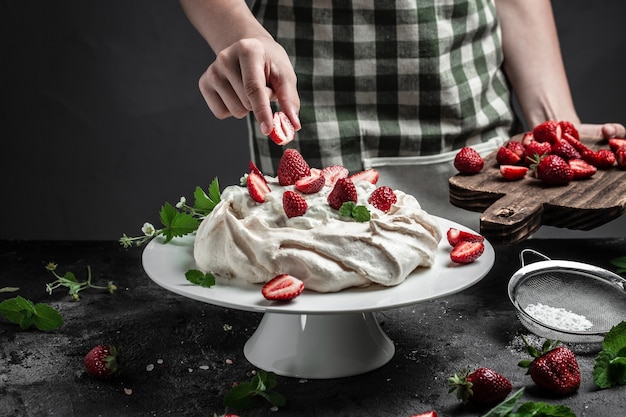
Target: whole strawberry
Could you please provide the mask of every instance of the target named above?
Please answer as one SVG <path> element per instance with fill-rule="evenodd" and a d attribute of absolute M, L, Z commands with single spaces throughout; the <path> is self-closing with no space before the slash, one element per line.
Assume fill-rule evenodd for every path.
<path fill-rule="evenodd" d="M 368 202 L 380 210 L 384 212 L 388 212 L 392 205 L 397 202 L 397 197 L 395 193 L 391 187 L 386 186 L 382 186 L 377 188 L 373 191 L 368 199 Z"/>
<path fill-rule="evenodd" d="M 91 349 L 84 358 L 84 365 L 87 373 L 93 377 L 100 379 L 109 379 L 116 375 L 118 371 L 118 353 L 116 348 L 112 345 L 100 344 Z"/>
<path fill-rule="evenodd" d="M 296 184 L 294 183 L 299 179 L 311 175 L 311 171 L 308 164 L 297 150 L 293 149 L 286 149 L 283 154 L 279 162 L 277 173 L 279 184 L 283 186 Z"/>
<path fill-rule="evenodd" d="M 305 214 L 308 207 L 306 200 L 299 194 L 290 190 L 286 190 L 283 194 L 282 202 L 285 213 L 287 216 L 289 218 L 301 216 Z"/>
<path fill-rule="evenodd" d="M 617 166 L 623 169 L 626 168 L 626 145 L 619 147 L 615 152 L 615 155 Z"/>
<path fill-rule="evenodd" d="M 464 147 L 457 153 L 453 162 L 454 166 L 461 174 L 470 175 L 476 174 L 481 171 L 484 166 L 484 160 L 476 150 L 470 147 Z"/>
<path fill-rule="evenodd" d="M 336 181 L 332 191 L 328 194 L 327 199 L 328 204 L 334 209 L 338 210 L 345 202 L 351 201 L 357 203 L 357 193 L 356 188 L 353 182 L 348 178 L 341 178 Z"/>
<path fill-rule="evenodd" d="M 574 179 L 574 173 L 568 163 L 562 158 L 556 155 L 545 155 L 544 157 L 540 157 L 531 167 L 534 171 L 537 178 L 538 178 L 548 185 L 565 185 Z"/>
<path fill-rule="evenodd" d="M 456 374 L 448 379 L 450 393 L 454 392 L 459 400 L 465 403 L 488 404 L 499 402 L 505 399 L 512 390 L 512 384 L 506 377 L 489 368 L 481 367 L 470 373 L 467 369 L 460 374 Z"/>
<path fill-rule="evenodd" d="M 523 360 L 518 363 L 519 367 L 527 368 L 530 376 L 537 386 L 550 392 L 560 395 L 566 395 L 577 391 L 580 385 L 581 381 L 579 366 L 574 353 L 565 346 L 558 346 L 559 342 L 555 342 L 550 340 L 546 340 L 541 349 L 541 351 L 530 345 L 526 339 L 522 337 L 528 352 L 535 359 L 529 360 Z"/>

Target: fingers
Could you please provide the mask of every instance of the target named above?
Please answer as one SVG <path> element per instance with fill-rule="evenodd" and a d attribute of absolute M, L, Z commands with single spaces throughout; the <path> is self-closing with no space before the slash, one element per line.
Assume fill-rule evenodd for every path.
<path fill-rule="evenodd" d="M 626 129 L 623 124 L 615 123 L 607 123 L 603 124 L 581 124 L 578 128 L 579 132 L 581 136 L 586 138 L 599 140 L 600 139 L 607 139 L 617 137 L 626 137 Z"/>

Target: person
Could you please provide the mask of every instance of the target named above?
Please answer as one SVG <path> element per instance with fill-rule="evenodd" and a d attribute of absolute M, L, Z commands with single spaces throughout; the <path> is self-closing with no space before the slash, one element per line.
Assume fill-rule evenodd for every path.
<path fill-rule="evenodd" d="M 467 224 L 476 220 L 460 213 L 448 203 L 448 178 L 456 173 L 451 161 L 462 146 L 472 146 L 486 155 L 527 126 L 532 127 L 548 119 L 572 121 L 583 136 L 594 138 L 625 137 L 626 129 L 620 123 L 586 124 L 580 121 L 572 99 L 562 59 L 550 0 L 433 0 L 421 1 L 397 0 L 312 1 L 258 0 L 250 8 L 244 0 L 179 0 L 190 21 L 217 55 L 198 82 L 207 105 L 218 119 L 248 117 L 251 156 L 264 173 L 274 173 L 283 150 L 267 138 L 272 128 L 272 113 L 279 109 L 287 115 L 298 132 L 294 144 L 313 167 L 341 164 L 353 172 L 372 166 L 393 186 L 415 194 L 426 210 Z"/>

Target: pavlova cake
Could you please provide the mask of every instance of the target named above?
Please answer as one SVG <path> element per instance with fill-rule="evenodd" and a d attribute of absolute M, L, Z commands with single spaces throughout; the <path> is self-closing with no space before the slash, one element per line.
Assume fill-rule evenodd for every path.
<path fill-rule="evenodd" d="M 423 210 L 417 200 L 412 196 L 385 186 L 377 186 L 378 174 L 375 170 L 368 170 L 349 176 L 345 167 L 333 166 L 322 169 L 311 168 L 296 149 L 285 149 L 276 177 L 265 176 L 251 163 L 245 186 L 229 186 L 223 190 L 220 202 L 202 222 L 196 233 L 194 255 L 197 267 L 203 271 L 227 278 L 246 280 L 252 283 L 266 283 L 278 276 L 293 276 L 303 283 L 304 288 L 319 292 L 336 292 L 347 288 L 374 285 L 393 286 L 402 283 L 415 268 L 432 266 L 442 235 L 435 218 Z"/>

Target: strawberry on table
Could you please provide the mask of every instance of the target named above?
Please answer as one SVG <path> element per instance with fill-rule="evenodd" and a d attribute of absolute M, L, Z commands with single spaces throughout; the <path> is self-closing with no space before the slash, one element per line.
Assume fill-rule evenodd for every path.
<path fill-rule="evenodd" d="M 265 298 L 269 300 L 287 301 L 293 299 L 302 293 L 304 289 L 304 282 L 293 276 L 288 274 L 281 274 L 268 281 L 262 288 L 262 293 Z"/>
<path fill-rule="evenodd" d="M 328 204 L 334 209 L 338 210 L 342 204 L 346 202 L 351 201 L 355 203 L 357 202 L 357 192 L 353 182 L 348 178 L 341 178 L 336 181 L 332 191 L 328 194 L 327 199 Z"/>
<path fill-rule="evenodd" d="M 265 197 L 271 190 L 264 177 L 260 175 L 253 171 L 251 171 L 247 177 L 246 184 L 249 194 L 254 201 L 261 203 L 265 202 Z"/>
<path fill-rule="evenodd" d="M 278 165 L 277 175 L 280 185 L 284 186 L 289 185 L 294 185 L 298 179 L 311 175 L 311 171 L 309 166 L 300 153 L 300 152 L 295 149 L 286 149 L 283 153 Z"/>
<path fill-rule="evenodd" d="M 450 258 L 453 262 L 461 264 L 469 264 L 475 261 L 483 254 L 485 247 L 484 242 L 480 241 L 476 242 L 466 241 L 462 241 L 455 245 L 450 253 Z"/>
<path fill-rule="evenodd" d="M 287 216 L 289 218 L 301 216 L 305 214 L 308 207 L 306 200 L 299 194 L 290 190 L 286 190 L 283 194 L 282 202 L 285 213 Z"/>
<path fill-rule="evenodd" d="M 392 205 L 396 203 L 397 197 L 395 193 L 391 187 L 386 186 L 382 186 L 377 188 L 373 191 L 368 199 L 368 202 L 381 211 L 386 212 L 390 209 Z"/>
<path fill-rule="evenodd" d="M 466 370 L 449 378 L 448 383 L 450 387 L 449 393 L 454 392 L 459 400 L 465 403 L 488 404 L 499 402 L 505 399 L 512 390 L 512 384 L 506 377 L 490 368 L 482 367 L 470 372 Z"/>
<path fill-rule="evenodd" d="M 462 174 L 467 175 L 472 175 L 476 174 L 482 170 L 484 166 L 484 161 L 480 154 L 474 149 L 470 147 L 463 147 L 456 155 L 453 163 L 455 168 Z"/>
<path fill-rule="evenodd" d="M 102 379 L 109 379 L 115 376 L 118 371 L 118 353 L 116 348 L 112 345 L 105 344 L 101 344 L 92 348 L 86 355 L 83 362 L 86 370 L 88 374 L 95 378 Z"/>
<path fill-rule="evenodd" d="M 270 138 L 277 144 L 282 146 L 292 141 L 295 137 L 295 130 L 292 124 L 287 115 L 279 111 L 274 113 L 273 118 L 273 129 L 270 133 Z"/>
<path fill-rule="evenodd" d="M 518 365 L 523 368 L 528 368 L 527 372 L 538 387 L 559 395 L 566 395 L 577 391 L 581 382 L 580 369 L 575 354 L 568 348 L 564 346 L 558 346 L 559 342 L 546 340 L 540 350 L 530 345 L 526 339 L 522 336 L 528 352 L 533 359 L 520 361 Z"/>

